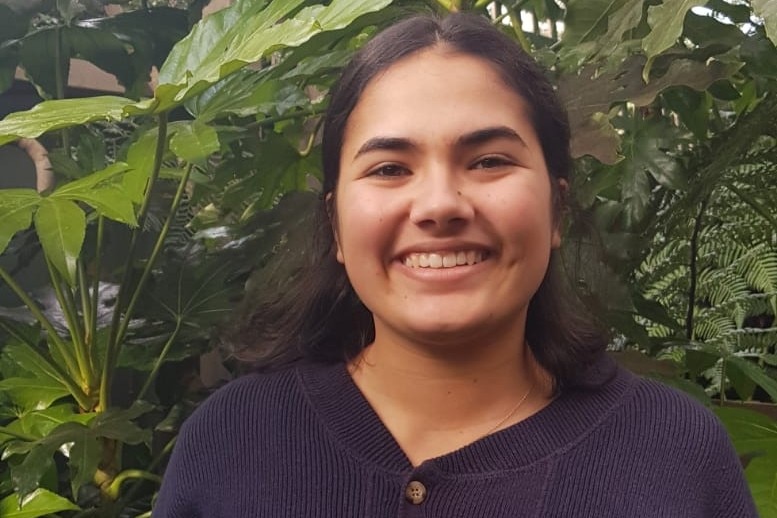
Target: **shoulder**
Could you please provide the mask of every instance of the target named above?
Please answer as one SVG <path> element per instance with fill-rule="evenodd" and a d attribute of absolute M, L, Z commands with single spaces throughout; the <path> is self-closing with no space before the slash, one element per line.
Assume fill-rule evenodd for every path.
<path fill-rule="evenodd" d="M 288 436 L 290 430 L 307 418 L 306 405 L 299 386 L 297 368 L 289 368 L 270 374 L 251 374 L 236 379 L 210 395 L 184 423 L 177 438 L 175 447 L 166 470 L 154 512 L 155 517 L 187 518 L 222 515 L 220 508 L 220 486 L 213 484 L 214 479 L 237 488 L 240 478 L 245 478 L 255 471 L 257 457 L 262 457 L 277 447 L 277 442 Z"/>
<path fill-rule="evenodd" d="M 711 442 L 716 446 L 721 442 L 729 443 L 728 436 L 721 422 L 710 409 L 686 393 L 652 379 L 638 378 L 632 398 L 632 402 L 624 411 L 638 418 L 639 422 L 651 432 L 676 436 L 701 447 Z"/>
<path fill-rule="evenodd" d="M 633 391 L 614 414 L 611 425 L 617 437 L 621 437 L 621 447 L 633 452 L 640 451 L 638 455 L 646 465 L 671 476 L 683 476 L 708 489 L 716 487 L 723 478 L 729 480 L 732 487 L 744 488 L 742 470 L 739 460 L 729 436 L 722 423 L 711 409 L 689 395 L 655 380 L 636 377 Z"/>
<path fill-rule="evenodd" d="M 287 413 L 300 406 L 304 402 L 299 386 L 297 368 L 290 367 L 277 372 L 248 374 L 231 381 L 210 395 L 184 423 L 181 429 L 181 440 L 187 440 L 190 435 L 207 436 L 217 433 L 230 435 L 243 432 L 247 429 L 254 429 L 259 421 L 266 424 L 266 420 L 278 415 L 282 411 Z"/>
<path fill-rule="evenodd" d="M 722 424 L 712 411 L 697 400 L 686 393 L 653 379 L 636 376 L 619 367 L 618 377 L 629 379 L 628 390 L 623 391 L 619 400 L 611 409 L 608 421 L 623 433 L 627 434 L 632 444 L 648 444 L 652 447 L 660 449 L 665 448 L 682 450 L 685 446 L 689 452 L 702 455 L 715 451 L 722 447 L 728 448 L 731 444 L 728 435 Z"/>

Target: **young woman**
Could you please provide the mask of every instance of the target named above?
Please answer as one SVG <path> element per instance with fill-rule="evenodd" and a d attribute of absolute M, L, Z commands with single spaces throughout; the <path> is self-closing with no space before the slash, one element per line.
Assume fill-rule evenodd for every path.
<path fill-rule="evenodd" d="M 317 252 L 306 276 L 275 303 L 259 307 L 246 335 L 253 338 L 259 363 L 274 372 L 245 376 L 216 393 L 184 425 L 154 512 L 155 518 L 340 517 L 699 517 L 756 517 L 738 460 L 717 418 L 684 395 L 621 370 L 603 354 L 605 342 L 566 302 L 555 281 L 553 256 L 559 245 L 570 167 L 569 132 L 565 114 L 543 73 L 522 50 L 483 19 L 458 13 L 441 20 L 416 16 L 380 33 L 355 56 L 332 93 L 323 142 L 325 181 Z"/>

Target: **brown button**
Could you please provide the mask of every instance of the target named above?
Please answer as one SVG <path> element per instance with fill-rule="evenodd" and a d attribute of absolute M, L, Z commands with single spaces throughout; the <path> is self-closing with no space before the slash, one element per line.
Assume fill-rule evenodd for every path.
<path fill-rule="evenodd" d="M 421 504 L 425 500 L 427 493 L 427 489 L 421 482 L 417 481 L 411 481 L 406 488 L 405 495 L 407 500 L 411 503 L 417 505 Z"/>

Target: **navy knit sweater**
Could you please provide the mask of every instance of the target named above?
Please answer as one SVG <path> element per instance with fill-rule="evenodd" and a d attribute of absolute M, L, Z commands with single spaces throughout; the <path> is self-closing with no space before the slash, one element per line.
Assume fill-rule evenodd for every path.
<path fill-rule="evenodd" d="M 307 364 L 273 374 L 248 376 L 231 383 L 208 399 L 184 425 L 153 513 L 153 518 L 396 517 L 472 518 L 561 517 L 714 517 L 729 518 L 757 516 L 737 458 L 725 432 L 714 415 L 684 395 L 652 381 L 642 380 L 621 369 L 599 389 L 568 391 L 531 418 L 414 468 L 352 381 L 344 365 L 323 366 Z M 606 361 L 592 371 L 593 378 L 613 369 Z"/>

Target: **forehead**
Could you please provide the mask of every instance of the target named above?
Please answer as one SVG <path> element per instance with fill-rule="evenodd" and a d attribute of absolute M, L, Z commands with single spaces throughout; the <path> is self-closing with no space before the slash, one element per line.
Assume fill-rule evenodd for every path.
<path fill-rule="evenodd" d="M 377 135 L 406 137 L 418 140 L 452 141 L 462 134 L 484 127 L 503 126 L 511 127 L 527 141 L 536 140 L 525 100 L 506 84 L 495 65 L 483 58 L 461 53 L 442 47 L 433 47 L 406 57 L 389 67 L 370 81 L 360 97 L 346 124 L 341 156 L 345 155 L 363 140 Z"/>

